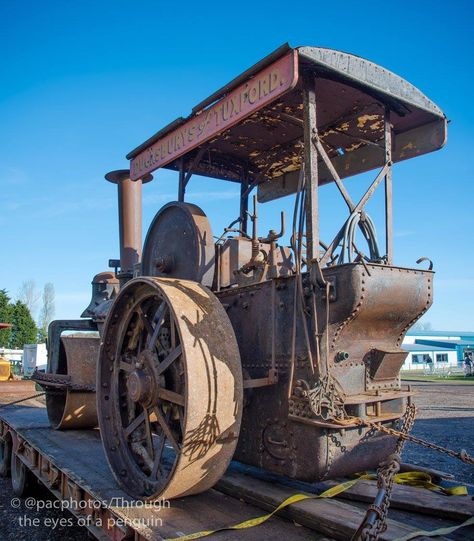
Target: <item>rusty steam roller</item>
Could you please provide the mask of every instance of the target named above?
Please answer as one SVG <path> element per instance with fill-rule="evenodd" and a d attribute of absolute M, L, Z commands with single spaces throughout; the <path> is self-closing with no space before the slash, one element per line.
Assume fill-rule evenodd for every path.
<path fill-rule="evenodd" d="M 419 90 L 395 74 L 367 60 L 335 50 L 284 45 L 197 105 L 188 117 L 175 120 L 128 154 L 131 169 L 109 172 L 105 179 L 118 185 L 121 260 L 109 261 L 114 270 L 94 277 L 92 302 L 78 321 L 55 321 L 50 326 L 48 372 L 36 378 L 46 388 L 49 419 L 55 428 L 83 428 L 98 425 L 107 459 L 118 483 L 134 498 L 175 498 L 201 492 L 216 484 L 232 459 L 299 480 L 312 481 L 338 477 L 375 467 L 396 449 L 397 437 L 371 428 L 368 423 L 397 429 L 412 392 L 400 385 L 399 371 L 407 354 L 400 347 L 406 332 L 430 307 L 433 297 L 433 270 L 414 264 L 412 269 L 395 265 L 392 238 L 392 171 L 395 163 L 440 149 L 446 141 L 446 118 L 442 111 Z M 215 237 L 205 211 L 186 199 L 187 185 L 194 174 L 240 185 L 238 209 L 221 235 Z M 141 188 L 160 167 L 179 173 L 178 195 L 156 213 L 142 246 L 141 221 Z M 334 182 L 347 208 L 332 238 L 320 239 L 319 190 Z M 275 228 L 265 233 L 258 229 L 258 205 L 290 194 L 295 198 L 292 216 L 275 215 Z M 376 190 L 384 190 L 384 226 L 381 240 L 366 207 Z M 360 200 L 351 198 L 349 177 L 374 170 L 374 176 Z"/>

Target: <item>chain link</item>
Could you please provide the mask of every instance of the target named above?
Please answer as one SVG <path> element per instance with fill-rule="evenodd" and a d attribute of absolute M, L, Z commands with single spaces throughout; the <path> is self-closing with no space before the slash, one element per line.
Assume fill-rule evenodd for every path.
<path fill-rule="evenodd" d="M 29 396 L 25 398 L 17 400 L 3 404 L 0 404 L 0 408 L 2 408 L 19 403 L 45 395 L 45 392 Z"/>
<path fill-rule="evenodd" d="M 378 492 L 373 504 L 368 509 L 363 521 L 354 535 L 351 541 L 377 541 L 381 533 L 385 531 L 387 527 L 386 523 L 395 474 L 400 470 L 401 454 L 404 444 L 407 439 L 406 436 L 413 426 L 416 414 L 416 408 L 413 404 L 409 404 L 402 419 L 401 431 L 397 431 L 399 436 L 394 452 L 388 456 L 385 461 L 381 463 L 377 471 L 377 484 Z M 373 428 L 379 428 L 375 425 Z"/>
<path fill-rule="evenodd" d="M 307 398 L 311 409 L 314 414 L 324 420 L 344 419 L 345 415 L 343 393 L 336 379 L 328 371 L 323 378 L 318 380 L 314 387 L 310 389 L 307 382 L 302 381 L 308 388 L 303 391 L 303 396 Z"/>
<path fill-rule="evenodd" d="M 353 421 L 360 426 L 368 426 L 373 429 L 378 431 L 384 433 L 398 437 L 406 441 L 409 441 L 424 447 L 446 454 L 452 458 L 456 458 L 467 464 L 474 465 L 474 459 L 464 449 L 458 452 L 452 450 L 414 436 L 391 428 L 386 427 L 378 423 L 376 423 L 360 418 L 354 418 Z"/>
<path fill-rule="evenodd" d="M 87 384 L 77 384 L 71 383 L 71 376 L 69 375 L 58 374 L 39 372 L 35 371 L 31 379 L 40 385 L 44 388 L 48 388 L 48 393 L 51 393 L 51 389 L 57 389 L 63 391 L 72 391 L 95 392 L 97 387 L 93 384 L 85 385 Z"/>
<path fill-rule="evenodd" d="M 394 452 L 388 456 L 386 460 L 380 464 L 377 473 L 377 485 L 378 491 L 374 502 L 370 505 L 362 522 L 351 541 L 377 541 L 381 533 L 385 531 L 387 527 L 386 523 L 395 476 L 400 471 L 401 453 L 405 442 L 409 441 L 430 449 L 440 452 L 469 464 L 474 464 L 474 459 L 470 457 L 466 451 L 457 452 L 408 434 L 414 425 L 416 414 L 415 404 L 409 403 L 401 420 L 400 430 L 396 430 L 362 418 L 347 416 L 344 407 L 344 394 L 337 381 L 327 369 L 325 376 L 318 381 L 313 388 L 309 388 L 308 382 L 302 381 L 304 388 L 302 394 L 307 400 L 313 413 L 324 420 L 340 424 L 342 428 L 349 424 L 369 427 L 371 432 L 378 431 L 398 438 Z M 333 442 L 336 447 L 342 447 L 342 443 L 335 437 L 329 434 L 329 440 Z M 330 466 L 328 462 L 326 474 L 328 473 Z M 328 446 L 328 460 L 329 460 L 330 451 Z"/>

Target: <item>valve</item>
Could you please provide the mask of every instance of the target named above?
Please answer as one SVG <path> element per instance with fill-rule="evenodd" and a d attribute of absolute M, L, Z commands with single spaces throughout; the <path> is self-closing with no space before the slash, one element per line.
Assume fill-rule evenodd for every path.
<path fill-rule="evenodd" d="M 349 353 L 344 351 L 340 351 L 337 353 L 336 360 L 339 362 L 347 360 L 349 357 Z"/>

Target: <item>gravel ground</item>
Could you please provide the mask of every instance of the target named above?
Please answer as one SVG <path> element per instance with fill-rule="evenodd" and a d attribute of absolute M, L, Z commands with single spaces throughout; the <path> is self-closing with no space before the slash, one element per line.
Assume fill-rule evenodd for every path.
<path fill-rule="evenodd" d="M 419 393 L 414 400 L 418 410 L 417 417 L 412 433 L 421 438 L 456 451 L 464 449 L 474 458 L 474 384 L 452 383 L 421 383 L 410 382 L 413 389 Z M 404 447 L 403 457 L 404 461 L 413 464 L 429 467 L 453 474 L 457 481 L 474 485 L 474 469 L 471 465 L 465 464 L 444 454 L 408 442 Z"/>
<path fill-rule="evenodd" d="M 12 491 L 10 479 L 4 479 L 0 477 L 0 540 L 5 541 L 19 541 L 23 540 L 46 541 L 80 541 L 87 540 L 89 536 L 87 529 L 76 525 L 76 520 L 72 514 L 52 507 L 59 503 L 43 485 L 33 484 L 30 495 L 37 500 L 38 507 L 42 506 L 41 510 L 31 509 L 26 509 L 25 500 L 19 500 L 20 508 L 13 507 L 18 503 Z M 5 403 L 37 394 L 33 382 L 27 381 L 16 381 L 12 382 L 0 382 L 0 403 Z M 44 406 L 44 398 L 40 398 L 26 401 L 22 404 L 34 406 Z"/>
<path fill-rule="evenodd" d="M 418 383 L 410 382 L 415 390 L 419 393 L 415 401 L 418 407 L 418 416 L 412 433 L 417 436 L 455 450 L 465 449 L 470 455 L 474 457 L 474 385 L 465 385 L 453 383 Z M 44 509 L 38 511 L 26 509 L 24 499 L 18 509 L 12 507 L 12 499 L 14 495 L 11 490 L 10 479 L 0 479 L 0 539 L 6 541 L 34 539 L 36 541 L 81 541 L 88 538 L 87 529 L 76 525 L 73 515 L 68 512 L 50 508 L 56 500 L 42 487 L 34 487 L 33 496 L 42 503 Z M 438 469 L 455 475 L 457 481 L 474 485 L 474 468 L 437 452 L 407 443 L 403 455 L 404 462 Z M 0 382 L 0 404 L 36 393 L 31 382 L 17 382 L 14 389 Z M 25 402 L 30 405 L 41 405 L 41 399 Z M 25 523 L 25 517 L 34 522 Z"/>

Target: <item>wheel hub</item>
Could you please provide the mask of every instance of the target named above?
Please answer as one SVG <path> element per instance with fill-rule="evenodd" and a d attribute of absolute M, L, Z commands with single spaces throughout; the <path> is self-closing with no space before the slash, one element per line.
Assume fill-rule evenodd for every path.
<path fill-rule="evenodd" d="M 140 404 L 144 407 L 149 407 L 156 404 L 158 398 L 159 378 L 156 374 L 156 356 L 151 350 L 147 349 L 140 353 L 137 361 L 135 370 L 131 372 L 127 380 L 127 390 L 132 401 Z"/>
<path fill-rule="evenodd" d="M 152 391 L 150 382 L 144 371 L 140 370 L 137 370 L 130 374 L 127 383 L 127 387 L 131 398 L 134 402 L 144 404 L 150 401 Z"/>

